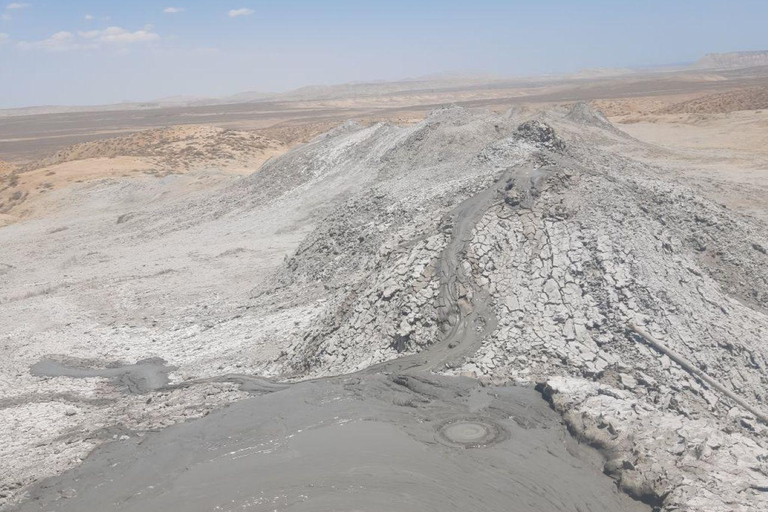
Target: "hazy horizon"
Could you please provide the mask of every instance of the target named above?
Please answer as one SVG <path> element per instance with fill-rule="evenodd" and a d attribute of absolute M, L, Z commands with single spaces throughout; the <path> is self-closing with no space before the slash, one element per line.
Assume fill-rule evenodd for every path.
<path fill-rule="evenodd" d="M 182 0 L 163 2 L 140 0 L 130 3 L 78 0 L 62 3 L 34 1 L 0 3 L 0 108 L 52 105 L 91 105 L 148 101 L 175 96 L 220 97 L 247 91 L 281 92 L 311 85 L 399 80 L 441 73 L 469 71 L 504 76 L 524 76 L 569 73 L 592 68 L 635 68 L 694 61 L 708 53 L 768 49 L 763 20 L 768 18 L 768 3 L 752 0 L 732 2 L 683 0 L 671 4 L 657 0 L 618 3 L 605 0 L 524 2 L 428 0 L 414 4 L 400 0 L 359 3 L 342 0 L 311 2 L 304 0 L 264 1 L 247 0 L 217 1 Z"/>

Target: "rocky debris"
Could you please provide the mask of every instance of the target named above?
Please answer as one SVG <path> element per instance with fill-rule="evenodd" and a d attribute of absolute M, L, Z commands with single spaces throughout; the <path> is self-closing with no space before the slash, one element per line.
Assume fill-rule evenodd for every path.
<path fill-rule="evenodd" d="M 620 488 L 635 498 L 666 510 L 680 510 L 726 512 L 763 510 L 768 508 L 768 450 L 764 440 L 758 440 L 734 430 L 729 419 L 718 420 L 710 417 L 696 419 L 668 412 L 662 412 L 632 392 L 581 379 L 553 377 L 540 388 L 557 412 L 562 414 L 571 432 L 590 444 L 601 449 L 608 459 L 603 470 L 616 479 Z M 742 413 L 734 410 L 734 417 L 743 417 Z"/>
<path fill-rule="evenodd" d="M 548 150 L 561 152 L 565 150 L 566 146 L 565 142 L 560 139 L 556 134 L 554 129 L 545 123 L 537 120 L 529 120 L 519 125 L 515 132 L 515 137 L 529 142 Z"/>
<path fill-rule="evenodd" d="M 435 271 L 435 255 L 445 243 L 444 235 L 437 236 L 418 242 L 409 252 L 392 254 L 376 264 L 390 269 L 387 273 L 372 272 L 366 281 L 342 287 L 334 308 L 317 328 L 306 335 L 300 346 L 287 351 L 284 355 L 294 371 L 322 368 L 321 374 L 338 372 L 340 367 L 348 371 L 355 371 L 396 357 L 401 353 L 412 351 L 431 345 L 439 337 L 437 311 L 435 300 L 439 283 Z M 361 344 L 370 348 L 366 351 L 361 350 Z"/>

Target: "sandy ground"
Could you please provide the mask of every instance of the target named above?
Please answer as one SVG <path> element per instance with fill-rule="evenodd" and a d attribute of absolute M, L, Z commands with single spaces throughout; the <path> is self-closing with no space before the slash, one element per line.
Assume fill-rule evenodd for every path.
<path fill-rule="evenodd" d="M 197 171 L 204 173 L 210 184 L 226 177 L 250 174 L 266 161 L 287 151 L 290 145 L 261 135 L 198 125 L 149 130 L 125 136 L 79 144 L 59 151 L 54 154 L 19 165 L 4 164 L 0 169 L 0 224 L 6 225 L 21 219 L 47 216 L 49 207 L 57 208 L 59 200 L 45 201 L 46 196 L 55 191 L 87 183 L 151 177 L 160 178 Z"/>
<path fill-rule="evenodd" d="M 645 114 L 611 118 L 622 130 L 640 140 L 649 144 L 648 150 L 635 155 L 650 160 L 661 159 L 674 168 L 680 180 L 696 187 L 708 196 L 733 208 L 757 217 L 768 223 L 768 116 L 768 111 L 733 111 L 726 114 Z"/>
<path fill-rule="evenodd" d="M 732 152 L 731 156 L 738 162 L 739 153 L 753 157 L 768 157 L 768 111 L 750 110 L 732 112 L 725 114 L 677 114 L 616 117 L 611 118 L 624 131 L 641 140 L 669 148 L 694 149 L 705 153 L 710 150 L 722 150 Z"/>

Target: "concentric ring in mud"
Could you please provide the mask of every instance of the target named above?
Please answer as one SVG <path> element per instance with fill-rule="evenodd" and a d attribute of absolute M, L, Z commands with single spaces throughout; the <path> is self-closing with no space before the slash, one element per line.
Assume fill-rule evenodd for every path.
<path fill-rule="evenodd" d="M 437 440 L 444 444 L 454 447 L 469 448 L 480 448 L 489 446 L 500 442 L 508 438 L 507 431 L 500 425 L 494 421 L 486 418 L 469 417 L 453 418 L 438 425 L 436 434 Z"/>

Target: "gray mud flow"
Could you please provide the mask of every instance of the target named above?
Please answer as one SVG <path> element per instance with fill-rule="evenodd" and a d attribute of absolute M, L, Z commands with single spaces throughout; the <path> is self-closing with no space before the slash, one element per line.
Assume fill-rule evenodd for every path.
<path fill-rule="evenodd" d="M 231 382 L 239 385 L 239 390 L 254 394 L 263 394 L 285 389 L 289 384 L 276 383 L 270 380 L 242 374 L 228 374 L 209 378 L 188 380 L 177 384 L 169 384 L 168 374 L 176 368 L 167 366 L 162 358 L 153 358 L 142 360 L 130 365 L 122 365 L 118 363 L 103 367 L 98 367 L 90 362 L 70 360 L 66 363 L 49 358 L 44 358 L 30 367 L 30 373 L 35 376 L 50 377 L 89 378 L 97 377 L 110 379 L 116 387 L 129 394 L 141 394 L 153 391 L 178 389 L 198 384 L 217 382 Z"/>
<path fill-rule="evenodd" d="M 649 511 L 616 489 L 614 482 L 602 474 L 596 452 L 577 444 L 565 430 L 558 414 L 551 410 L 535 390 L 517 387 L 482 387 L 474 380 L 455 377 L 365 375 L 303 382 L 277 392 L 244 400 L 199 420 L 174 426 L 150 436 L 102 445 L 79 468 L 40 483 L 19 511 L 202 511 L 270 510 L 313 511 L 338 510 L 397 511 L 456 510 L 534 512 L 583 511 Z"/>
<path fill-rule="evenodd" d="M 534 181 L 529 177 L 538 174 L 537 168 L 532 163 L 507 170 L 489 187 L 463 201 L 449 213 L 451 239 L 438 259 L 438 271 L 440 279 L 438 294 L 438 320 L 444 335 L 442 339 L 423 352 L 386 362 L 369 368 L 366 373 L 383 372 L 404 373 L 416 373 L 422 371 L 438 371 L 475 352 L 480 346 L 484 338 L 496 328 L 497 322 L 487 291 L 475 285 L 464 265 L 467 247 L 472 238 L 475 227 L 486 211 L 500 200 L 501 194 L 507 184 L 522 181 Z"/>
<path fill-rule="evenodd" d="M 115 365 L 110 367 L 96 368 L 84 365 L 80 362 L 74 362 L 68 364 L 48 358 L 44 358 L 29 369 L 34 376 L 84 378 L 100 377 L 111 379 L 118 388 L 123 388 L 127 393 L 139 394 L 163 388 L 168 384 L 168 373 L 175 368 L 165 366 L 165 361 L 159 358 L 146 359 L 131 365 Z"/>

